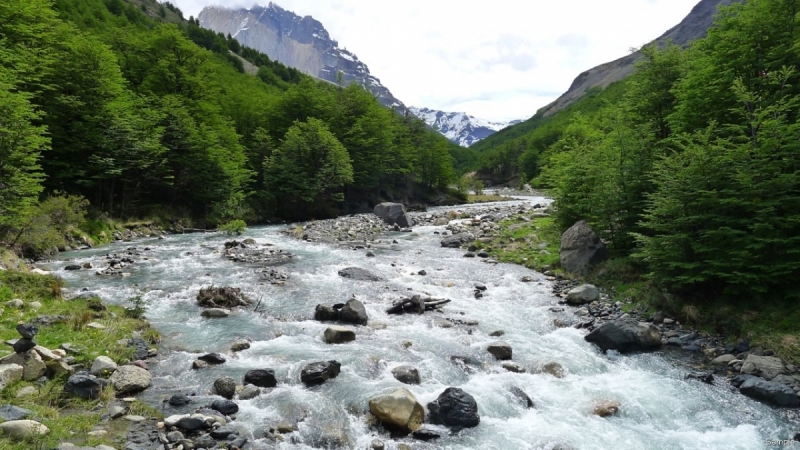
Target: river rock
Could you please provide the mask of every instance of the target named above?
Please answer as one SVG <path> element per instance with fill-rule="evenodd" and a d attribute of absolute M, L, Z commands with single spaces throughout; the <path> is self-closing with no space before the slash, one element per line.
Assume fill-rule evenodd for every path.
<path fill-rule="evenodd" d="M 441 240 L 441 246 L 447 248 L 458 248 L 475 240 L 474 236 L 470 233 L 465 232 L 452 235 L 446 237 Z"/>
<path fill-rule="evenodd" d="M 605 323 L 584 337 L 586 341 L 597 344 L 602 351 L 615 350 L 624 353 L 657 349 L 661 346 L 661 339 L 658 328 L 654 324 L 642 323 L 632 320 L 619 320 Z"/>
<path fill-rule="evenodd" d="M 94 399 L 98 398 L 102 390 L 106 386 L 106 381 L 86 372 L 78 372 L 67 379 L 64 388 L 65 393 L 85 399 Z"/>
<path fill-rule="evenodd" d="M 21 420 L 31 416 L 35 413 L 27 409 L 22 408 L 12 405 L 7 404 L 0 406 L 0 418 L 4 421 L 8 421 Z"/>
<path fill-rule="evenodd" d="M 306 365 L 301 371 L 300 377 L 302 382 L 308 386 L 312 386 L 320 384 L 339 375 L 341 369 L 341 365 L 338 361 L 330 360 L 332 361 L 318 362 Z"/>
<path fill-rule="evenodd" d="M 591 228 L 586 221 L 582 220 L 575 224 L 562 234 L 560 246 L 560 260 L 562 268 L 569 272 L 580 276 L 584 276 L 588 275 L 592 267 L 608 257 L 608 253 L 600 239 Z"/>
<path fill-rule="evenodd" d="M 434 424 L 440 424 L 457 429 L 473 427 L 477 426 L 480 422 L 477 403 L 471 395 L 458 388 L 450 387 L 445 390 L 435 401 L 428 404 L 428 409 L 430 413 L 430 421 Z"/>
<path fill-rule="evenodd" d="M 748 355 L 743 364 L 740 373 L 747 374 L 757 375 L 769 380 L 786 373 L 786 368 L 782 360 L 777 357 L 751 355 Z"/>
<path fill-rule="evenodd" d="M 599 296 L 599 292 L 597 288 L 590 284 L 584 284 L 570 290 L 567 294 L 566 300 L 568 304 L 575 305 L 581 305 L 598 300 Z"/>
<path fill-rule="evenodd" d="M 394 368 L 391 372 L 395 379 L 396 379 L 402 383 L 412 385 L 417 385 L 421 383 L 421 378 L 418 370 L 411 366 L 399 366 Z"/>
<path fill-rule="evenodd" d="M 226 362 L 226 358 L 219 353 L 209 353 L 204 355 L 203 355 L 198 358 L 199 360 L 204 361 L 212 365 L 217 365 L 222 364 Z"/>
<path fill-rule="evenodd" d="M 314 319 L 318 321 L 339 321 L 339 311 L 332 305 L 317 304 L 315 310 Z"/>
<path fill-rule="evenodd" d="M 67 271 L 74 271 L 81 270 L 82 266 L 78 264 L 72 264 L 64 267 L 64 270 Z"/>
<path fill-rule="evenodd" d="M 338 274 L 342 277 L 356 280 L 361 281 L 384 281 L 384 279 L 364 269 L 356 267 L 349 267 L 338 271 Z"/>
<path fill-rule="evenodd" d="M 16 420 L 0 423 L 0 431 L 3 436 L 15 441 L 32 440 L 39 436 L 43 436 L 49 433 L 48 427 L 38 422 L 31 420 Z"/>
<path fill-rule="evenodd" d="M 0 390 L 5 389 L 8 385 L 18 381 L 22 379 L 23 372 L 24 368 L 20 365 L 11 363 L 4 363 L 0 365 Z"/>
<path fill-rule="evenodd" d="M 386 223 L 390 225 L 397 225 L 403 228 L 407 228 L 411 226 L 411 221 L 408 217 L 404 205 L 397 203 L 384 202 L 375 206 L 374 210 L 374 214 L 382 219 Z"/>
<path fill-rule="evenodd" d="M 527 371 L 524 367 L 517 363 L 512 361 L 506 361 L 501 364 L 502 368 L 510 372 L 517 373 L 524 373 Z"/>
<path fill-rule="evenodd" d="M 800 398 L 789 386 L 779 383 L 768 381 L 756 377 L 752 377 L 743 382 L 739 388 L 741 393 L 757 400 L 777 406 L 795 408 L 800 406 Z"/>
<path fill-rule="evenodd" d="M 0 359 L 0 365 L 11 364 L 15 364 L 23 367 L 22 379 L 25 381 L 34 381 L 45 375 L 47 371 L 46 365 L 39 354 L 33 350 L 29 350 L 23 353 L 14 353 Z"/>
<path fill-rule="evenodd" d="M 339 320 L 343 322 L 363 325 L 367 325 L 368 321 L 368 318 L 366 310 L 363 303 L 354 298 L 346 302 L 339 313 Z"/>
<path fill-rule="evenodd" d="M 38 326 L 31 324 L 19 324 L 16 326 L 16 330 L 23 338 L 30 339 L 34 339 L 35 335 L 37 334 L 39 330 Z"/>
<path fill-rule="evenodd" d="M 566 374 L 565 370 L 561 364 L 554 362 L 550 362 L 542 366 L 542 372 L 549 374 L 557 378 L 565 378 Z"/>
<path fill-rule="evenodd" d="M 618 412 L 620 407 L 620 403 L 616 401 L 609 401 L 607 400 L 598 402 L 593 408 L 592 413 L 598 416 L 603 417 L 608 417 L 614 415 Z"/>
<path fill-rule="evenodd" d="M 369 399 L 369 410 L 377 419 L 387 426 L 407 433 L 419 429 L 423 423 L 425 412 L 423 407 L 412 393 L 406 389 L 402 388 L 398 388 L 387 394 L 383 394 L 377 395 Z"/>
<path fill-rule="evenodd" d="M 201 370 L 210 367 L 210 364 L 205 361 L 203 361 L 198 359 L 193 361 L 192 365 L 192 369 L 195 370 Z"/>
<path fill-rule="evenodd" d="M 174 426 L 182 430 L 190 432 L 196 431 L 205 428 L 206 424 L 205 420 L 196 417 L 192 417 L 184 416 L 177 421 Z"/>
<path fill-rule="evenodd" d="M 237 413 L 239 409 L 238 405 L 234 402 L 230 400 L 226 399 L 218 399 L 213 401 L 210 407 L 214 410 L 219 412 L 226 416 Z"/>
<path fill-rule="evenodd" d="M 239 393 L 238 398 L 241 400 L 249 400 L 258 397 L 261 393 L 259 388 L 252 384 L 245 384 Z"/>
<path fill-rule="evenodd" d="M 498 360 L 508 360 L 512 359 L 512 348 L 507 342 L 503 341 L 498 341 L 491 344 L 487 347 L 487 351 L 491 354 Z"/>
<path fill-rule="evenodd" d="M 225 425 L 216 429 L 212 429 L 209 434 L 212 438 L 220 440 L 226 440 L 232 435 L 236 436 L 240 433 L 236 429 L 229 425 Z"/>
<path fill-rule="evenodd" d="M 134 393 L 139 392 L 148 388 L 152 382 L 152 376 L 149 371 L 133 365 L 125 365 L 119 366 L 109 379 L 117 393 Z"/>
<path fill-rule="evenodd" d="M 134 337 L 135 338 L 128 339 L 127 347 L 133 348 L 134 350 L 132 357 L 133 360 L 143 360 L 148 358 L 150 353 L 147 342 L 143 339 Z"/>
<path fill-rule="evenodd" d="M 12 346 L 15 352 L 16 353 L 21 354 L 33 349 L 38 345 L 33 339 L 26 338 L 22 338 L 17 340 Z"/>
<path fill-rule="evenodd" d="M 106 356 L 98 356 L 93 362 L 89 372 L 91 375 L 100 376 L 104 374 L 109 374 L 113 372 L 117 369 L 118 365 L 110 358 Z"/>
<path fill-rule="evenodd" d="M 236 339 L 231 345 L 231 351 L 234 352 L 242 351 L 250 348 L 251 344 L 248 340 L 244 339 Z"/>
<path fill-rule="evenodd" d="M 736 360 L 735 356 L 731 354 L 726 354 L 720 356 L 716 358 L 711 361 L 711 364 L 728 365 L 730 362 Z"/>
<path fill-rule="evenodd" d="M 272 369 L 254 369 L 246 372 L 243 378 L 243 383 L 246 385 L 252 385 L 257 387 L 272 388 L 277 386 L 277 381 L 275 375 L 275 371 Z"/>
<path fill-rule="evenodd" d="M 224 377 L 215 380 L 213 384 L 214 392 L 219 395 L 227 399 L 231 399 L 234 397 L 236 390 L 236 384 L 234 380 L 230 377 Z"/>
<path fill-rule="evenodd" d="M 340 344 L 352 341 L 354 341 L 356 338 L 355 332 L 349 328 L 337 326 L 332 326 L 327 328 L 324 332 L 324 338 L 326 343 L 331 344 Z"/>
<path fill-rule="evenodd" d="M 210 308 L 202 311 L 201 316 L 207 318 L 224 318 L 230 316 L 230 311 L 225 309 L 219 308 Z"/>
<path fill-rule="evenodd" d="M 184 406 L 192 402 L 192 400 L 187 395 L 181 394 L 172 395 L 168 401 L 169 405 L 177 407 Z"/>
<path fill-rule="evenodd" d="M 196 297 L 198 303 L 201 307 L 208 308 L 233 308 L 241 306 L 246 306 L 252 303 L 251 299 L 242 293 L 241 288 L 209 286 L 201 289 Z"/>

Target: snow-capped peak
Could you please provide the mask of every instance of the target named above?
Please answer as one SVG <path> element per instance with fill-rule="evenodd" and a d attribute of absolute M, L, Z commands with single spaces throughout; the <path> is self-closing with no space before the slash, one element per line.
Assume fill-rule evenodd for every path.
<path fill-rule="evenodd" d="M 445 112 L 426 108 L 410 107 L 409 109 L 413 114 L 438 131 L 447 138 L 461 146 L 468 147 L 473 144 L 504 128 L 521 122 L 521 120 L 515 120 L 508 122 L 495 122 L 474 117 L 464 112 Z"/>

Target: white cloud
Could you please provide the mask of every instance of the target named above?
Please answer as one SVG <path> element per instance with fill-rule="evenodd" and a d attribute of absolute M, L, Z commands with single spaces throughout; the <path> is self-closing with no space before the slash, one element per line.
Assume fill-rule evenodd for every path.
<path fill-rule="evenodd" d="M 609 2 L 590 0 L 531 1 L 511 0 L 478 1 L 470 0 L 413 0 L 391 1 L 359 0 L 278 0 L 277 4 L 302 16 L 310 15 L 321 22 L 340 45 L 355 53 L 395 96 L 407 104 L 451 111 L 465 111 L 475 116 L 492 120 L 504 120 L 529 117 L 564 92 L 579 73 L 597 65 L 626 55 L 631 47 L 638 47 L 654 39 L 683 19 L 699 0 L 616 0 Z M 171 0 L 188 16 L 196 16 L 205 5 L 220 5 L 228 7 L 249 7 L 253 1 Z"/>

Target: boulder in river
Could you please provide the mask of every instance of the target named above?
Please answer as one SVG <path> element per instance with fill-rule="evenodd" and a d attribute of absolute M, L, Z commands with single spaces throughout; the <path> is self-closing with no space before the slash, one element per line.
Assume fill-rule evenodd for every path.
<path fill-rule="evenodd" d="M 219 412 L 226 416 L 237 413 L 239 409 L 238 405 L 234 402 L 230 400 L 226 399 L 218 399 L 213 401 L 211 405 L 211 409 Z"/>
<path fill-rule="evenodd" d="M 324 332 L 324 339 L 326 343 L 331 344 L 342 344 L 347 342 L 354 341 L 356 338 L 355 332 L 349 328 L 337 326 L 332 326 L 327 328 Z"/>
<path fill-rule="evenodd" d="M 212 365 L 217 365 L 222 364 L 226 362 L 226 358 L 219 353 L 209 353 L 199 357 L 198 359 Z"/>
<path fill-rule="evenodd" d="M 403 204 L 397 203 L 384 202 L 375 206 L 374 210 L 374 214 L 381 218 L 386 223 L 390 225 L 397 225 L 403 228 L 407 228 L 411 226 L 411 221 L 407 215 L 406 210 Z"/>
<path fill-rule="evenodd" d="M 419 429 L 423 423 L 425 412 L 423 407 L 412 393 L 404 388 L 398 388 L 387 394 L 376 395 L 369 399 L 369 408 L 371 413 L 386 426 L 407 433 L 412 432 Z"/>
<path fill-rule="evenodd" d="M 474 241 L 475 237 L 470 233 L 466 232 L 464 233 L 460 233 L 448 236 L 441 240 L 441 246 L 448 248 L 458 248 L 470 242 Z"/>
<path fill-rule="evenodd" d="M 775 406 L 795 408 L 800 406 L 800 397 L 795 393 L 791 387 L 780 383 L 769 381 L 756 377 L 752 377 L 743 382 L 739 388 L 741 393 L 755 399 Z"/>
<path fill-rule="evenodd" d="M 272 369 L 254 369 L 246 372 L 243 379 L 244 385 L 250 384 L 257 387 L 272 388 L 277 386 L 277 381 L 275 375 L 275 371 Z"/>
<path fill-rule="evenodd" d="M 508 360 L 512 359 L 512 348 L 507 342 L 503 341 L 498 341 L 493 343 L 492 343 L 487 347 L 487 351 L 491 354 L 498 360 Z"/>
<path fill-rule="evenodd" d="M 583 276 L 588 275 L 592 267 L 608 257 L 608 253 L 600 239 L 597 235 L 591 228 L 586 221 L 582 220 L 575 224 L 562 234 L 560 246 L 560 260 L 562 268 L 571 273 L 576 275 Z"/>
<path fill-rule="evenodd" d="M 205 288 L 201 288 L 196 298 L 199 305 L 205 308 L 233 308 L 241 306 L 246 306 L 252 303 L 252 300 L 242 293 L 241 288 L 209 286 Z"/>
<path fill-rule="evenodd" d="M 363 325 L 367 325 L 368 321 L 367 313 L 363 303 L 354 298 L 347 301 L 341 309 L 339 313 L 339 320 L 343 322 Z"/>
<path fill-rule="evenodd" d="M 567 293 L 566 302 L 571 305 L 581 305 L 598 300 L 599 296 L 599 291 L 594 285 L 588 284 L 583 284 L 572 289 Z"/>
<path fill-rule="evenodd" d="M 338 271 L 338 274 L 342 277 L 356 280 L 361 281 L 385 281 L 384 279 L 364 269 L 356 267 L 349 267 Z"/>
<path fill-rule="evenodd" d="M 604 351 L 611 350 L 616 350 L 623 353 L 652 350 L 661 347 L 661 339 L 658 328 L 655 325 L 647 323 L 641 323 L 634 320 L 615 320 L 617 321 L 608 322 L 595 329 L 585 337 L 586 341 L 594 343 Z"/>
<path fill-rule="evenodd" d="M 434 424 L 441 424 L 456 429 L 468 428 L 477 426 L 480 422 L 477 403 L 471 395 L 459 388 L 449 387 L 435 401 L 428 404 L 428 409 L 430 413 L 430 422 Z"/>
<path fill-rule="evenodd" d="M 507 390 L 517 399 L 522 403 L 525 408 L 530 409 L 535 407 L 534 402 L 530 398 L 523 390 L 516 386 L 510 386 Z"/>
<path fill-rule="evenodd" d="M 214 392 L 219 395 L 227 399 L 231 399 L 234 397 L 236 390 L 236 384 L 234 380 L 230 377 L 224 377 L 215 380 L 213 384 Z"/>
<path fill-rule="evenodd" d="M 787 373 L 786 368 L 782 360 L 778 357 L 764 356 L 749 354 L 742 365 L 741 373 L 757 375 L 768 380 L 771 380 L 779 375 Z"/>
<path fill-rule="evenodd" d="M 306 365 L 301 371 L 300 377 L 302 382 L 308 386 L 312 386 L 320 384 L 339 375 L 341 369 L 341 365 L 338 361 L 330 360 L 332 361 L 317 362 Z"/>
<path fill-rule="evenodd" d="M 593 408 L 592 413 L 600 417 L 608 417 L 614 415 L 618 412 L 620 407 L 620 403 L 616 401 L 605 400 L 596 403 Z"/>
<path fill-rule="evenodd" d="M 411 366 L 399 366 L 394 368 L 391 372 L 395 379 L 396 379 L 402 383 L 412 385 L 417 385 L 421 383 L 421 378 L 418 370 Z"/>
<path fill-rule="evenodd" d="M 139 392 L 148 388 L 152 382 L 152 376 L 149 371 L 133 365 L 124 365 L 119 367 L 111 376 L 109 380 L 117 393 L 134 393 Z"/>
<path fill-rule="evenodd" d="M 318 321 L 339 321 L 339 310 L 332 305 L 318 304 L 315 309 L 314 319 Z"/>

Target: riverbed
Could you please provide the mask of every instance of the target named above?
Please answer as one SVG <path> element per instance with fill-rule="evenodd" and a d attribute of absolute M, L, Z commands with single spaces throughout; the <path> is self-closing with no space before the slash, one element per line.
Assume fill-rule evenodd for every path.
<path fill-rule="evenodd" d="M 796 431 L 782 412 L 738 394 L 723 382 L 713 386 L 684 378 L 687 371 L 659 352 L 633 355 L 604 354 L 583 339 L 585 331 L 554 326 L 552 308 L 559 305 L 546 276 L 516 265 L 487 263 L 478 258 L 463 258 L 464 250 L 440 248 L 442 226 L 413 227 L 413 232 L 391 232 L 369 248 L 355 249 L 294 239 L 281 233 L 288 226 L 250 227 L 242 237 L 296 254 L 292 261 L 279 267 L 290 276 L 283 285 L 270 284 L 255 267 L 231 262 L 220 255 L 230 237 L 217 233 L 174 235 L 66 253 L 41 267 L 59 272 L 73 292 L 86 288 L 108 302 L 123 304 L 138 294 L 147 302 L 147 319 L 164 335 L 159 357 L 149 363 L 155 382 L 141 397 L 168 414 L 184 413 L 210 403 L 215 397 L 210 392 L 214 379 L 229 375 L 239 382 L 248 369 L 274 368 L 280 385 L 254 399 L 237 402 L 240 408 L 235 423 L 259 438 L 278 423 L 288 423 L 296 429 L 274 444 L 281 448 L 368 448 L 373 439 L 381 439 L 390 450 L 402 442 L 415 448 L 488 449 L 640 449 L 645 450 L 768 449 L 767 439 L 790 439 Z M 440 439 L 425 443 L 382 433 L 367 420 L 368 398 L 397 387 L 407 387 L 424 406 L 449 386 L 460 387 L 477 399 L 481 425 L 452 434 L 444 427 L 429 427 L 443 435 Z M 354 296 L 365 304 L 370 324 L 356 327 L 356 341 L 331 346 L 322 339 L 327 324 L 312 320 L 316 304 L 343 303 Z M 239 287 L 258 303 L 258 312 L 243 309 L 226 318 L 202 319 L 195 298 L 199 289 L 210 285 Z M 65 263 L 102 265 L 107 255 L 135 248 L 140 255 L 128 270 L 130 276 L 97 276 L 93 270 L 63 272 Z M 439 312 L 396 316 L 384 312 L 396 299 L 415 295 L 452 300 Z M 301 368 L 308 363 L 335 359 L 343 365 L 339 377 L 309 389 L 298 380 Z M 228 356 L 226 364 L 192 371 L 192 361 L 208 352 L 229 353 L 230 343 L 239 338 L 251 339 L 251 348 Z M 507 372 L 486 350 L 487 345 L 500 339 L 512 345 L 514 361 L 525 367 L 526 373 Z M 423 383 L 415 386 L 400 385 L 390 371 L 401 364 L 417 367 Z M 387 280 L 376 282 L 354 281 L 338 276 L 339 269 L 360 266 Z M 621 403 L 619 414 L 605 419 L 592 414 L 594 404 L 608 400 Z M 180 408 L 167 407 L 163 400 L 177 393 L 194 394 L 192 405 Z M 543 364 L 558 362 L 567 374 L 561 379 L 540 371 Z M 536 407 L 530 409 L 508 390 L 513 385 L 531 397 Z M 505 204 L 545 202 L 541 197 L 531 197 Z M 482 299 L 474 296 L 476 284 L 487 286 Z M 498 330 L 504 333 L 500 338 L 489 336 Z"/>

